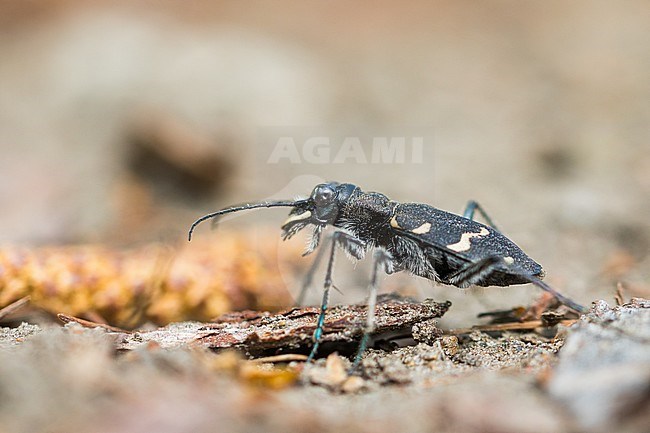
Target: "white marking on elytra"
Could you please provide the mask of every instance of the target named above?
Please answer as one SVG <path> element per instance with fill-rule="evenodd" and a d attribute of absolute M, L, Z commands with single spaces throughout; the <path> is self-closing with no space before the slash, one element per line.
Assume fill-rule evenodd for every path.
<path fill-rule="evenodd" d="M 292 222 L 304 220 L 310 218 L 312 214 L 310 210 L 306 211 L 301 214 L 289 216 L 289 218 L 285 221 L 283 225 L 284 225 L 288 224 Z"/>
<path fill-rule="evenodd" d="M 490 234 L 489 229 L 482 227 L 479 233 L 474 233 L 470 232 L 461 234 L 461 239 L 456 243 L 447 245 L 447 248 L 457 252 L 461 252 L 469 250 L 471 247 L 470 241 L 472 238 L 485 236 Z"/>
<path fill-rule="evenodd" d="M 401 228 L 398 223 L 396 217 L 396 215 L 395 215 L 391 218 L 390 223 L 390 224 L 393 228 L 397 228 L 399 229 Z"/>
<path fill-rule="evenodd" d="M 514 258 L 510 256 L 507 256 L 503 258 L 503 261 L 508 265 L 510 265 L 514 263 Z"/>
<path fill-rule="evenodd" d="M 425 234 L 429 232 L 431 228 L 431 223 L 424 223 L 419 227 L 412 230 L 411 231 L 412 233 L 419 234 Z"/>

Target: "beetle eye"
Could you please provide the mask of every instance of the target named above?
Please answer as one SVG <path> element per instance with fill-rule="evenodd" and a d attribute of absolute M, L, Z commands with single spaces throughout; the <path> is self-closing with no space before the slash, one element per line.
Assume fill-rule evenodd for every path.
<path fill-rule="evenodd" d="M 315 195 L 314 200 L 317 205 L 322 206 L 331 203 L 333 199 L 335 194 L 333 190 L 329 188 L 320 188 Z"/>

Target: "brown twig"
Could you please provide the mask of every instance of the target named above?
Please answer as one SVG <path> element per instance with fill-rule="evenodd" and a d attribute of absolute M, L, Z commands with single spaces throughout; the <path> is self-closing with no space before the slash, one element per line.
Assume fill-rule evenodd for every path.
<path fill-rule="evenodd" d="M 21 298 L 14 302 L 0 309 L 0 321 L 19 310 L 25 306 L 30 302 L 30 296 L 26 296 Z"/>
<path fill-rule="evenodd" d="M 481 325 L 468 328 L 451 329 L 444 331 L 444 335 L 458 335 L 469 334 L 475 331 L 489 332 L 512 331 L 533 330 L 540 327 L 545 327 L 545 324 L 540 320 L 531 320 L 533 321 L 498 324 Z M 575 319 L 571 319 L 567 320 L 562 320 L 557 323 L 565 326 L 569 326 L 573 324 L 578 320 Z"/>
<path fill-rule="evenodd" d="M 624 296 L 624 288 L 623 283 L 619 281 L 617 284 L 616 290 L 614 298 L 617 305 L 617 306 L 621 306 L 625 303 Z"/>
<path fill-rule="evenodd" d="M 305 361 L 309 358 L 305 355 L 299 354 L 283 354 L 281 355 L 271 356 L 253 359 L 248 362 L 255 363 L 275 363 L 297 361 Z"/>
<path fill-rule="evenodd" d="M 100 323 L 94 322 L 71 316 L 61 313 L 57 314 L 57 316 L 62 322 L 66 323 L 70 323 L 72 322 L 77 323 L 84 327 L 89 328 L 101 328 L 106 330 L 110 332 L 125 333 L 129 334 L 132 332 L 123 329 Z"/>

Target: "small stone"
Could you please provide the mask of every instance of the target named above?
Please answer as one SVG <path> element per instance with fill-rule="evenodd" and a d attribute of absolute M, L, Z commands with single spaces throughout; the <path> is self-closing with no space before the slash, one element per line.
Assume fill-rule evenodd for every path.
<path fill-rule="evenodd" d="M 349 377 L 347 373 L 345 363 L 342 357 L 335 353 L 331 353 L 327 358 L 324 368 L 317 366 L 310 367 L 309 376 L 312 383 L 326 386 L 337 390 Z"/>
<path fill-rule="evenodd" d="M 440 342 L 442 348 L 444 352 L 447 356 L 452 357 L 458 354 L 459 350 L 459 346 L 458 337 L 451 335 L 441 337 Z"/>
<path fill-rule="evenodd" d="M 347 379 L 343 383 L 341 387 L 342 392 L 347 393 L 356 393 L 363 389 L 366 385 L 364 379 L 358 376 L 352 376 Z"/>
<path fill-rule="evenodd" d="M 418 342 L 424 343 L 432 345 L 442 336 L 442 331 L 437 326 L 437 321 L 434 319 L 430 319 L 414 324 L 412 327 L 412 334 L 414 339 Z"/>

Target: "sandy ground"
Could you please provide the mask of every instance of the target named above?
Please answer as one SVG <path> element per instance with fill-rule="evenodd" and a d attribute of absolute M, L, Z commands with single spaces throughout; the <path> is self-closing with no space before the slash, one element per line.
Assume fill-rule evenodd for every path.
<path fill-rule="evenodd" d="M 561 327 L 556 338 L 547 338 L 535 333 L 502 333 L 489 335 L 478 331 L 459 337 L 432 337 L 427 341 L 389 350 L 371 349 L 363 358 L 359 375 L 349 376 L 350 361 L 333 353 L 309 366 L 301 362 L 250 362 L 230 351 L 215 353 L 200 345 L 189 344 L 187 335 L 197 332 L 201 324 L 176 324 L 159 331 L 143 331 L 133 334 L 123 334 L 69 324 L 64 327 L 42 327 L 25 323 L 16 328 L 3 328 L 0 337 L 0 420 L 4 433 L 45 431 L 148 432 L 354 431 L 537 432 L 644 432 L 649 424 L 650 301 L 634 298 L 629 304 L 613 307 L 600 300 L 570 328 Z"/>

